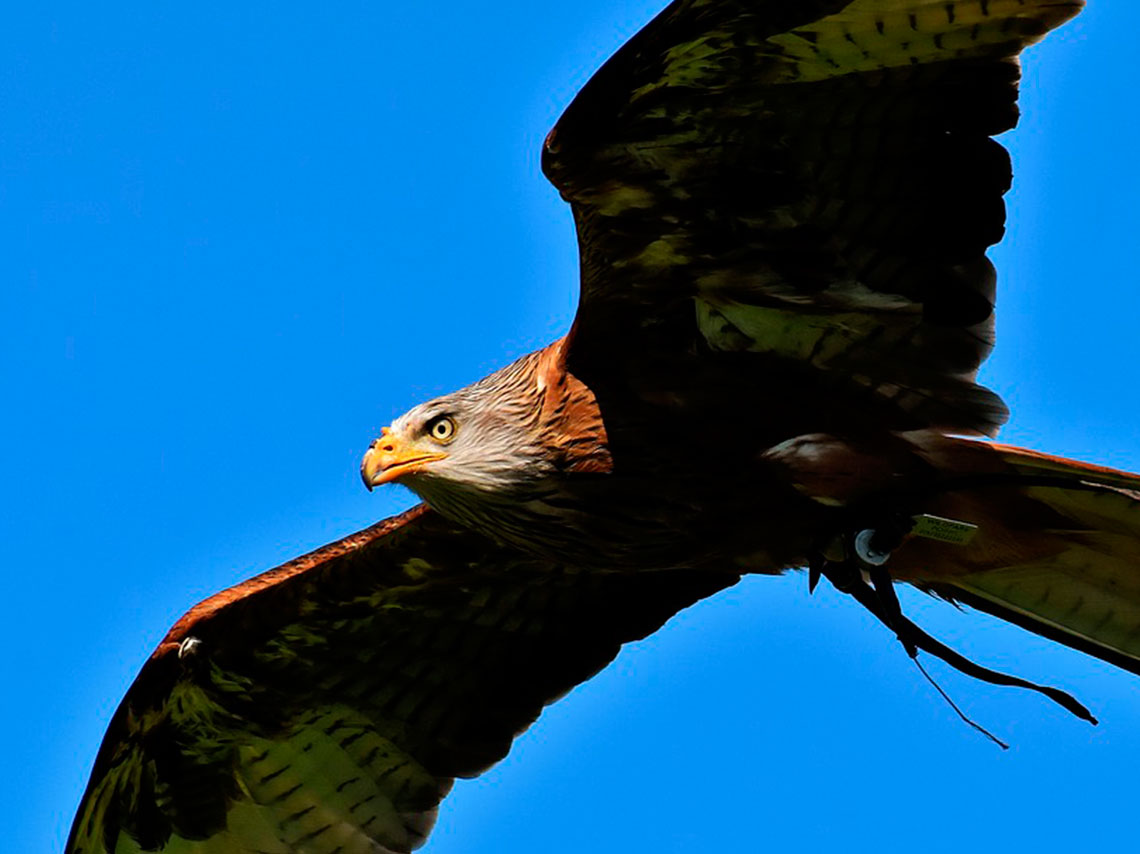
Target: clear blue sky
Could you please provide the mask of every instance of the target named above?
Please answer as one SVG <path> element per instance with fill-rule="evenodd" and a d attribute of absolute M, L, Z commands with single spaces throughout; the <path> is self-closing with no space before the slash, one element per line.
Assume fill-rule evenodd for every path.
<path fill-rule="evenodd" d="M 2 644 L 4 849 L 32 854 L 60 849 L 106 721 L 151 648 L 183 610 L 210 593 L 409 505 L 411 495 L 395 488 L 368 495 L 357 480 L 358 458 L 378 428 L 414 402 L 461 385 L 564 332 L 576 304 L 576 252 L 568 213 L 538 172 L 541 137 L 592 70 L 656 11 L 662 0 L 583 0 L 559 4 L 340 4 L 333 14 L 295 4 L 266 15 L 231 4 L 13 4 L 0 31 L 0 439 L 4 478 L 0 524 L 6 564 Z M 1033 695 L 981 685 L 934 666 L 956 700 L 1015 747 L 1005 755 L 957 721 L 879 625 L 825 589 L 808 599 L 803 578 L 755 579 L 685 614 L 558 705 L 481 781 L 457 785 L 428 852 L 825 851 L 1072 851 L 1135 844 L 1136 759 L 1140 748 L 1140 679 L 981 616 L 908 595 L 906 605 L 933 631 L 984 662 L 1071 689 L 1103 719 L 1094 730 Z M 1085 15 L 1027 56 L 1023 127 L 1010 138 L 1017 174 L 1008 238 L 993 254 L 1000 270 L 999 347 L 984 374 L 1014 409 L 1005 441 L 1140 470 L 1138 137 L 1135 4 L 1094 0 Z"/>

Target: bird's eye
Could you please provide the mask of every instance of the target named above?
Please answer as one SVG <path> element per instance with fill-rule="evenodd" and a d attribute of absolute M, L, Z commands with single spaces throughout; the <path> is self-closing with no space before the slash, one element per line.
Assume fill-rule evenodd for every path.
<path fill-rule="evenodd" d="M 434 440 L 439 443 L 444 444 L 448 443 L 454 438 L 457 428 L 455 421 L 450 416 L 439 416 L 429 421 L 426 427 L 427 434 Z"/>

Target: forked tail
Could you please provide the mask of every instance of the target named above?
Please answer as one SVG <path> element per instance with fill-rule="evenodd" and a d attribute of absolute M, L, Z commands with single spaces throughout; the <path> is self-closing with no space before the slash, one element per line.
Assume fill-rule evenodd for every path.
<path fill-rule="evenodd" d="M 891 562 L 891 576 L 990 613 L 1046 637 L 1140 674 L 1140 476 L 1004 445 L 946 439 L 925 448 L 924 456 L 942 472 L 943 482 L 930 504 L 936 514 L 978 525 L 977 533 L 968 545 L 952 545 L 918 537 L 907 539 Z"/>

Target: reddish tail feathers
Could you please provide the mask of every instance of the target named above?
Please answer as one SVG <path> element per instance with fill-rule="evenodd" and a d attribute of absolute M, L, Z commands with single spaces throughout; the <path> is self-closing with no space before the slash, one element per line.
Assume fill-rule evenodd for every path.
<path fill-rule="evenodd" d="M 937 495 L 931 512 L 979 525 L 977 535 L 968 545 L 955 546 L 914 537 L 907 541 L 892 562 L 893 576 L 989 613 L 1140 674 L 1140 476 L 1009 446 L 962 440 L 940 440 L 924 448 L 924 457 L 962 486 Z"/>

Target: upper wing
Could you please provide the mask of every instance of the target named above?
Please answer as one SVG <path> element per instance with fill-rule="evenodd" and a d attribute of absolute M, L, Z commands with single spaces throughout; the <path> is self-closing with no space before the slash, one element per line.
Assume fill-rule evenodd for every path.
<path fill-rule="evenodd" d="M 678 610 L 738 580 L 736 576 L 674 571 L 629 574 L 577 571 L 518 556 L 420 507 L 313 552 L 204 601 L 177 622 L 141 671 L 111 721 L 71 831 L 68 854 L 141 852 L 306 852 L 310 854 L 409 851 L 423 843 L 454 777 L 475 776 L 506 754 L 513 738 L 537 717 L 543 707 L 611 661 L 623 642 L 646 636 Z"/>
<path fill-rule="evenodd" d="M 582 294 L 574 353 L 575 371 L 590 384 L 605 371 L 592 369 L 591 359 L 613 363 L 616 340 L 656 352 L 740 351 L 764 355 L 766 374 L 811 366 L 813 381 L 858 399 L 897 429 L 935 427 L 954 432 L 992 434 L 1008 415 L 1000 400 L 973 380 L 991 347 L 995 273 L 984 252 L 1004 234 L 1003 195 L 1012 180 L 1008 154 L 991 137 L 1017 123 L 1018 52 L 1081 10 L 1082 0 L 676 0 L 604 65 L 577 96 L 546 140 L 543 170 L 573 208 L 580 243 Z"/>

